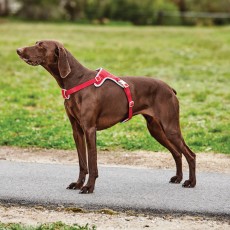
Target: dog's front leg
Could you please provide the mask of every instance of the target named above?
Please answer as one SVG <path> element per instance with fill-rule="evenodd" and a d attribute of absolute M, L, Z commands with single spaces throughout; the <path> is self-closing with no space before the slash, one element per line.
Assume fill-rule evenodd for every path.
<path fill-rule="evenodd" d="M 85 138 L 84 133 L 81 127 L 78 123 L 76 119 L 69 114 L 68 110 L 67 109 L 67 114 L 71 123 L 73 132 L 73 136 L 76 146 L 78 154 L 79 163 L 80 173 L 79 171 L 79 176 L 77 182 L 74 182 L 70 184 L 67 188 L 68 189 L 81 189 L 84 184 L 86 176 L 86 174 L 88 174 L 87 162 L 86 155 L 86 151 Z"/>
<path fill-rule="evenodd" d="M 84 131 L 86 139 L 88 154 L 88 160 L 89 176 L 88 181 L 86 185 L 82 187 L 81 192 L 82 193 L 93 193 L 95 185 L 96 178 L 98 177 L 97 158 L 96 139 L 96 128 L 94 127 L 92 127 L 85 130 Z"/>

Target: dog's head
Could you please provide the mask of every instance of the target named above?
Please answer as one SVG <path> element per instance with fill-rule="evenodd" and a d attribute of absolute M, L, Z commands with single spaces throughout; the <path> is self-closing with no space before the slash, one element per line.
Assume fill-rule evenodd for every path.
<path fill-rule="evenodd" d="M 51 65 L 57 65 L 59 72 L 61 77 L 64 78 L 71 72 L 70 66 L 68 61 L 67 52 L 61 43 L 57 42 L 58 41 L 47 40 L 43 40 L 35 43 L 35 45 L 21 48 L 17 48 L 17 52 L 21 59 L 23 59 L 27 64 L 35 66 L 40 65 L 47 67 Z"/>

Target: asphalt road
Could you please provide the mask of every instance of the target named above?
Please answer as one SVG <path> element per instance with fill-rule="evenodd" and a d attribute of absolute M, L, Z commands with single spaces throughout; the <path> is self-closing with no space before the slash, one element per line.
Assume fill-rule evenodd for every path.
<path fill-rule="evenodd" d="M 170 170 L 160 170 L 133 168 L 99 166 L 99 178 L 97 179 L 96 188 L 93 194 L 80 194 L 75 190 L 66 190 L 67 185 L 75 180 L 78 170 L 78 166 L 68 165 L 44 164 L 11 162 L 2 160 L 0 163 L 0 202 L 6 202 L 22 204 L 56 205 L 67 206 L 89 209 L 101 209 L 108 208 L 121 211 L 132 210 L 141 212 L 160 213 L 174 213 L 211 215 L 230 216 L 230 174 L 208 173 L 198 173 L 197 178 L 198 183 L 196 188 L 190 189 L 183 188 L 181 185 L 168 183 L 169 179 L 175 173 Z M 185 179 L 189 176 L 185 173 Z"/>

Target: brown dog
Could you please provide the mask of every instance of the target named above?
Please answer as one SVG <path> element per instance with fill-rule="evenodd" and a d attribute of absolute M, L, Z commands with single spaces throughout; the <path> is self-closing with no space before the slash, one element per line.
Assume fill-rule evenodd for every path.
<path fill-rule="evenodd" d="M 77 181 L 69 185 L 67 189 L 80 189 L 80 193 L 93 193 L 96 179 L 98 176 L 96 140 L 96 131 L 108 128 L 123 120 L 128 117 L 128 112 L 127 99 L 123 89 L 113 82 L 108 79 L 102 86 L 97 88 L 92 85 L 80 91 L 73 94 L 64 102 L 65 108 L 73 129 L 73 135 L 76 145 L 79 159 L 80 173 Z M 183 177 L 182 170 L 182 152 L 186 158 L 189 166 L 189 179 L 183 183 L 183 187 L 194 187 L 196 184 L 195 165 L 195 155 L 186 144 L 182 136 L 179 123 L 179 104 L 176 96 L 176 92 L 164 82 L 152 78 L 142 77 L 122 77 L 121 79 L 129 84 L 133 100 L 135 104 L 133 108 L 133 115 L 142 114 L 146 120 L 148 129 L 150 133 L 158 142 L 169 150 L 172 154 L 176 164 L 176 175 L 170 179 L 170 183 L 180 183 Z M 96 77 L 97 72 L 86 68 L 79 63 L 59 42 L 43 40 L 38 42 L 33 46 L 16 49 L 18 54 L 26 63 L 34 66 L 39 65 L 43 66 L 56 80 L 59 85 L 62 89 L 70 89 Z M 89 172 L 89 177 L 87 182 L 84 186 L 86 176 Z M 88 167 L 86 152 L 88 149 Z"/>

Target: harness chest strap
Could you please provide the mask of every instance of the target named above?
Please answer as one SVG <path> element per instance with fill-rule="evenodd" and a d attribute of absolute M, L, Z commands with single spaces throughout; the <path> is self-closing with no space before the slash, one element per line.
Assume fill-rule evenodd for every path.
<path fill-rule="evenodd" d="M 124 122 L 125 122 L 131 119 L 133 114 L 132 107 L 134 106 L 134 102 L 132 99 L 130 88 L 128 84 L 124 81 L 117 77 L 111 74 L 105 70 L 101 68 L 97 70 L 98 72 L 98 73 L 95 78 L 83 83 L 68 90 L 64 89 L 62 89 L 62 95 L 64 99 L 69 99 L 71 94 L 72 94 L 81 90 L 89 86 L 94 84 L 95 87 L 100 87 L 107 79 L 110 80 L 114 81 L 116 84 L 123 88 L 127 98 L 128 102 L 128 118 L 123 121 Z"/>

